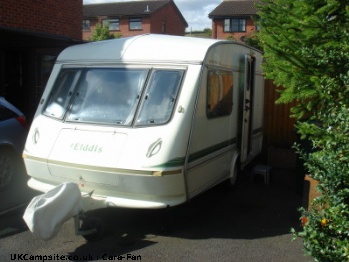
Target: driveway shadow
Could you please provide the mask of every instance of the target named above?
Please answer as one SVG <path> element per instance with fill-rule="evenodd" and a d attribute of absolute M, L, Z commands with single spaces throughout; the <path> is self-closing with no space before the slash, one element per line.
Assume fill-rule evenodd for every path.
<path fill-rule="evenodd" d="M 74 250 L 71 254 L 76 255 L 91 254 L 96 258 L 100 258 L 104 253 L 115 257 L 119 254 L 127 254 L 145 247 L 156 244 L 157 236 L 169 236 L 173 238 L 198 240 L 214 238 L 225 239 L 258 239 L 289 234 L 291 228 L 299 229 L 299 213 L 297 209 L 302 205 L 302 196 L 295 191 L 296 173 L 290 170 L 274 170 L 271 185 L 264 185 L 263 180 L 258 178 L 252 183 L 250 179 L 250 170 L 243 172 L 238 184 L 232 191 L 221 185 L 215 187 L 185 204 L 165 210 L 106 209 L 94 211 L 90 215 L 103 217 L 106 223 L 107 233 L 103 239 L 95 242 L 87 242 Z M 166 219 L 167 228 L 162 227 Z"/>
<path fill-rule="evenodd" d="M 17 177 L 18 177 L 12 186 L 0 192 L 0 215 L 22 206 L 26 206 L 30 202 L 33 197 L 37 195 L 42 193 L 34 190 L 28 187 L 27 182 L 29 178 L 23 170 Z"/>

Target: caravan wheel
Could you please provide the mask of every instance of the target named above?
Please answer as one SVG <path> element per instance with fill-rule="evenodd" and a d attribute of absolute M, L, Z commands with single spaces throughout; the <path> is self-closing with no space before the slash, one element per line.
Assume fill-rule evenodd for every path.
<path fill-rule="evenodd" d="M 81 230 L 83 231 L 87 230 L 96 229 L 96 232 L 90 234 L 82 235 L 87 241 L 94 241 L 98 240 L 102 238 L 104 234 L 104 227 L 105 229 L 104 223 L 101 218 L 89 216 L 84 219 L 82 224 L 81 226 Z"/>
<path fill-rule="evenodd" d="M 4 190 L 8 188 L 15 182 L 15 176 L 19 175 L 17 174 L 19 170 L 18 168 L 20 164 L 18 158 L 12 151 L 4 149 L 0 149 L 0 191 Z"/>

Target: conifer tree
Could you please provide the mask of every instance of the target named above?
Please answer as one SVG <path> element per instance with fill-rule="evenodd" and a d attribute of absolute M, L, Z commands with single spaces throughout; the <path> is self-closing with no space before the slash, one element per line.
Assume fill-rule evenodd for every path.
<path fill-rule="evenodd" d="M 303 139 L 307 139 L 311 144 L 311 150 L 305 150 L 300 145 L 296 146 L 301 156 L 305 161 L 306 170 L 311 177 L 319 181 L 318 190 L 322 195 L 315 199 L 311 210 L 302 210 L 303 227 L 301 232 L 294 232 L 296 236 L 302 237 L 306 251 L 318 261 L 349 261 L 349 4 L 348 0 L 260 0 L 259 11 L 261 30 L 259 34 L 260 41 L 263 48 L 265 61 L 264 68 L 267 78 L 273 79 L 276 84 L 281 87 L 279 103 L 298 102 L 292 110 L 292 115 L 298 119 L 297 128 L 298 132 Z"/>

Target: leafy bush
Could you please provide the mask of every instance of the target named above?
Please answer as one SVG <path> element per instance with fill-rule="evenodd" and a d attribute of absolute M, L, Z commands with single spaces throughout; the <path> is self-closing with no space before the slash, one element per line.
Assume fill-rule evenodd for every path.
<path fill-rule="evenodd" d="M 298 147 L 300 153 L 305 160 L 305 165 L 312 177 L 320 182 L 317 189 L 322 195 L 313 200 L 311 211 L 301 209 L 302 215 L 303 232 L 292 232 L 297 236 L 303 238 L 306 251 L 318 261 L 349 261 L 349 135 L 349 109 L 343 106 L 339 106 L 336 108 L 327 109 L 321 115 L 324 122 L 319 126 L 313 124 L 305 123 L 298 127 L 302 132 L 307 133 L 313 142 L 313 148 L 315 151 L 310 153 L 303 150 Z"/>
<path fill-rule="evenodd" d="M 310 177 L 319 181 L 318 190 L 322 195 L 315 199 L 310 210 L 301 209 L 302 232 L 293 231 L 294 235 L 303 239 L 305 250 L 317 261 L 349 261 L 349 6 L 347 0 L 314 0 L 310 1 L 278 0 L 261 0 L 258 6 L 259 10 L 261 30 L 259 34 L 259 39 L 264 51 L 264 69 L 268 78 L 273 79 L 276 84 L 283 87 L 278 103 L 298 102 L 292 110 L 293 116 L 300 120 L 305 118 L 310 121 L 299 121 L 296 126 L 299 134 L 304 139 L 311 141 L 312 147 L 310 152 L 297 145 L 298 150 L 305 163 L 305 166 Z"/>

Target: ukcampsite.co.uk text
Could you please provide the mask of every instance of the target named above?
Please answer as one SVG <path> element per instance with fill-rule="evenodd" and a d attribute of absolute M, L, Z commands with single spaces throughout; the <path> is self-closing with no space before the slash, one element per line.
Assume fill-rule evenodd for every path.
<path fill-rule="evenodd" d="M 123 255 L 112 255 L 104 254 L 100 256 L 84 255 L 61 255 L 57 254 L 51 255 L 41 255 L 19 254 L 11 254 L 10 256 L 11 260 L 16 261 L 43 261 L 41 262 L 50 261 L 70 261 L 68 260 L 77 261 L 75 260 L 82 261 L 89 261 L 101 259 L 101 260 L 118 261 L 140 261 L 142 260 L 140 255 L 127 254 Z"/>

